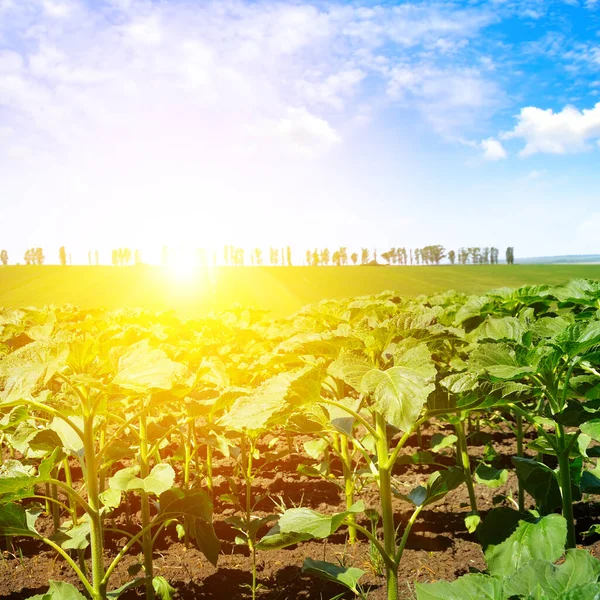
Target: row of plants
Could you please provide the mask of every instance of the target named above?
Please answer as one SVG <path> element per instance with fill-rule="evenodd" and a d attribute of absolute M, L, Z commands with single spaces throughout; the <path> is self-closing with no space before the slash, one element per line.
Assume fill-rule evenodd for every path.
<path fill-rule="evenodd" d="M 393 293 L 317 303 L 284 320 L 270 321 L 262 311 L 244 308 L 187 321 L 169 313 L 83 311 L 73 307 L 0 311 L 0 533 L 10 544 L 28 536 L 45 543 L 65 561 L 81 581 L 79 590 L 65 582 L 52 582 L 44 599 L 70 598 L 113 599 L 134 587 L 144 586 L 146 598 L 171 598 L 174 591 L 167 580 L 154 574 L 154 546 L 169 527 L 187 544 L 195 544 L 212 564 L 217 565 L 221 546 L 212 523 L 217 461 L 226 458 L 235 468 L 218 500 L 236 509 L 227 521 L 252 556 L 251 598 L 259 594 L 256 554 L 325 538 L 344 530 L 350 544 L 367 539 L 385 581 L 388 600 L 399 599 L 398 571 L 413 526 L 424 509 L 464 484 L 471 500 L 464 527 L 481 541 L 489 569 L 454 581 L 417 585 L 417 598 L 600 598 L 598 562 L 577 547 L 573 503 L 600 492 L 600 372 L 600 282 L 577 280 L 564 285 L 494 290 L 480 297 L 448 293 L 408 300 Z M 298 474 L 337 482 L 346 505 L 343 512 L 325 515 L 301 505 L 259 515 L 255 480 L 268 465 L 300 451 L 305 460 Z M 501 422 L 513 431 L 518 449 L 511 462 L 519 485 L 514 504 L 489 511 L 482 520 L 475 485 L 500 486 L 509 472 L 496 464 L 492 445 L 479 461 L 471 456 L 468 436 L 484 423 Z M 344 586 L 357 596 L 366 597 L 360 568 L 306 559 L 304 571 Z M 131 554 L 141 556 L 128 584 L 115 589 L 110 579 L 121 560 Z M 455 432 L 434 436 L 431 446 L 409 454 L 404 448 L 427 425 Z M 424 486 L 398 476 L 398 465 L 428 465 L 435 469 Z M 123 530 L 114 516 L 140 504 L 140 520 Z M 105 541 L 110 534 L 124 535 L 128 542 L 107 562 Z M 398 498 L 413 508 L 410 518 L 397 530 L 393 510 Z M 45 514 L 52 517 L 51 533 L 41 533 L 36 524 Z M 365 505 L 363 490 L 376 490 L 377 502 Z"/>

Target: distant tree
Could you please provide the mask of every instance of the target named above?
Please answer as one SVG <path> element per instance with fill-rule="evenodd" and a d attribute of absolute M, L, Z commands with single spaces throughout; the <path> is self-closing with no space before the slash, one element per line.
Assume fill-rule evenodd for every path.
<path fill-rule="evenodd" d="M 99 264 L 99 251 L 97 250 L 95 250 L 95 265 L 98 266 Z"/>
<path fill-rule="evenodd" d="M 124 248 L 123 251 L 123 260 L 124 264 L 129 265 L 132 259 L 132 253 L 130 248 Z"/>
<path fill-rule="evenodd" d="M 66 266 L 67 262 L 67 255 L 66 250 L 64 246 L 59 247 L 59 259 L 60 265 L 65 266 Z"/>
<path fill-rule="evenodd" d="M 421 252 L 419 248 L 415 249 L 414 254 L 416 264 L 418 265 L 420 264 Z"/>
<path fill-rule="evenodd" d="M 25 264 L 28 265 L 34 264 L 33 263 L 33 253 L 31 249 L 27 249 L 24 255 Z"/>
<path fill-rule="evenodd" d="M 490 248 L 488 247 L 484 247 L 482 253 L 482 258 L 483 264 L 489 264 L 490 260 Z"/>
<path fill-rule="evenodd" d="M 2 263 L 2 265 L 6 266 L 8 263 L 8 254 L 6 250 L 4 248 L 0 253 L 0 260 Z"/>
<path fill-rule="evenodd" d="M 44 256 L 42 248 L 36 248 L 34 254 L 34 264 L 41 265 L 43 265 L 45 260 L 45 256 Z"/>
<path fill-rule="evenodd" d="M 307 266 L 311 266 L 312 262 L 312 254 L 310 250 L 306 250 L 306 253 L 305 258 Z"/>
<path fill-rule="evenodd" d="M 287 246 L 286 250 L 287 266 L 292 266 L 292 257 L 291 250 L 290 246 Z"/>
<path fill-rule="evenodd" d="M 321 255 L 320 259 L 322 265 L 328 265 L 330 261 L 330 253 L 329 249 L 326 248 L 321 251 Z"/>
<path fill-rule="evenodd" d="M 469 255 L 469 251 L 463 247 L 458 248 L 458 263 L 462 265 L 463 265 L 467 264 Z"/>
<path fill-rule="evenodd" d="M 392 257 L 393 255 L 391 251 L 388 251 L 383 253 L 382 252 L 381 256 L 388 264 L 389 265 L 392 259 Z"/>
<path fill-rule="evenodd" d="M 254 251 L 254 252 L 256 259 L 256 265 L 258 266 L 262 265 L 262 251 L 260 248 L 256 248 Z"/>
<path fill-rule="evenodd" d="M 115 249 L 113 249 L 112 252 L 112 265 L 114 266 L 118 266 L 118 251 Z M 164 261 L 163 264 L 165 264 Z"/>
<path fill-rule="evenodd" d="M 89 266 L 92 266 L 92 252 L 90 249 L 88 252 L 88 260 Z"/>
<path fill-rule="evenodd" d="M 315 249 L 312 254 L 312 266 L 319 266 L 320 262 L 320 257 L 319 253 L 317 249 Z"/>
<path fill-rule="evenodd" d="M 273 265 L 277 266 L 279 263 L 279 250 L 276 248 L 272 248 L 271 246 L 270 251 L 270 264 Z"/>
<path fill-rule="evenodd" d="M 350 257 L 354 265 L 356 265 L 358 261 L 358 254 L 355 252 L 351 254 L 351 257 Z"/>
<path fill-rule="evenodd" d="M 493 264 L 498 264 L 499 252 L 498 248 L 494 247 L 490 247 L 490 263 Z"/>
<path fill-rule="evenodd" d="M 454 266 L 456 258 L 456 254 L 454 250 L 450 250 L 448 253 L 448 258 L 452 266 L 453 264 Z"/>
<path fill-rule="evenodd" d="M 136 249 L 134 253 L 134 264 L 137 265 L 141 265 L 142 263 L 141 251 L 138 249 Z"/>
<path fill-rule="evenodd" d="M 442 245 L 434 245 L 428 247 L 429 253 L 430 261 L 438 265 L 441 261 L 446 256 L 445 249 Z"/>
<path fill-rule="evenodd" d="M 507 247 L 505 255 L 506 257 L 506 263 L 510 265 L 514 264 L 514 247 Z"/>
<path fill-rule="evenodd" d="M 410 265 L 413 265 L 413 250 L 411 249 L 409 250 L 410 256 Z"/>
<path fill-rule="evenodd" d="M 338 250 L 337 250 L 333 252 L 332 257 L 332 262 L 334 266 L 340 266 L 341 262 L 340 254 Z"/>
<path fill-rule="evenodd" d="M 362 248 L 361 253 L 361 264 L 366 265 L 369 261 L 370 254 L 368 249 L 366 248 Z"/>
<path fill-rule="evenodd" d="M 348 263 L 348 259 L 347 248 L 345 247 L 340 247 L 339 251 L 340 255 L 340 261 L 342 265 L 347 265 Z"/>

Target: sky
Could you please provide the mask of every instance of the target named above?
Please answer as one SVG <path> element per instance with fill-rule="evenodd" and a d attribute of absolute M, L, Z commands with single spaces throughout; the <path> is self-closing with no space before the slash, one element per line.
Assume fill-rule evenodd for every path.
<path fill-rule="evenodd" d="M 105 260 L 111 247 L 141 248 L 145 257 L 158 256 L 162 245 L 188 247 L 291 245 L 301 255 L 304 248 L 418 247 L 439 243 L 449 249 L 467 246 L 514 246 L 517 257 L 600 253 L 600 0 L 469 0 L 455 2 L 216 0 L 0 0 L 0 247 L 8 249 L 12 263 L 30 246 L 43 247 L 49 262 L 56 262 L 61 244 L 74 254 L 74 262 L 87 261 L 87 249 L 100 249 Z"/>

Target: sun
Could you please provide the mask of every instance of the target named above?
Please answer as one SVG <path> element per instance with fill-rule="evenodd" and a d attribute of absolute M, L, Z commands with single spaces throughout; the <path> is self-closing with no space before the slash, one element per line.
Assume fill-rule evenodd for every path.
<path fill-rule="evenodd" d="M 166 266 L 169 277 L 177 281 L 184 282 L 190 282 L 197 278 L 199 269 L 197 261 L 195 256 L 188 253 L 176 253 Z"/>

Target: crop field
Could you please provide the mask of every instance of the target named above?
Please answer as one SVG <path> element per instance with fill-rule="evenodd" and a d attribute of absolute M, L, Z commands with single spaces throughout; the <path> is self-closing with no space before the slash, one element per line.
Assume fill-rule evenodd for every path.
<path fill-rule="evenodd" d="M 426 268 L 372 269 L 260 269 L 251 275 L 289 293 L 289 305 L 272 305 L 275 311 L 315 296 L 326 279 L 330 295 L 362 294 L 354 298 L 321 300 L 279 319 L 242 306 L 219 313 L 190 316 L 156 311 L 163 301 L 155 270 L 75 268 L 0 270 L 6 304 L 19 303 L 23 287 L 42 304 L 54 293 L 54 307 L 0 309 L 0 597 L 12 600 L 213 599 L 509 600 L 590 600 L 600 598 L 600 464 L 600 282 L 581 278 L 557 285 L 528 285 L 474 295 L 434 290 L 507 286 L 518 277 L 564 278 L 565 273 L 589 275 L 592 267 L 473 268 L 434 268 L 438 278 L 424 287 Z M 223 269 L 214 274 L 216 295 L 242 288 L 240 304 L 269 296 L 250 280 L 250 269 Z M 128 295 L 147 300 L 148 310 L 88 308 L 100 299 L 110 308 Z M 115 285 L 120 277 L 129 277 L 129 291 Z M 357 280 L 338 278 L 337 272 L 356 274 Z M 373 292 L 397 286 L 399 292 Z"/>
<path fill-rule="evenodd" d="M 288 316 L 307 304 L 328 298 L 354 297 L 392 290 L 407 298 L 449 290 L 470 294 L 479 294 L 494 288 L 542 284 L 559 284 L 575 278 L 600 279 L 600 265 L 583 265 L 505 265 L 352 267 L 228 267 L 206 268 L 193 271 L 171 271 L 157 266 L 107 267 L 67 266 L 8 266 L 0 268 L 0 306 L 15 307 L 73 304 L 83 308 L 105 307 L 111 309 L 126 307 L 141 307 L 153 310 L 174 309 L 186 315 L 197 315 L 210 310 L 221 310 L 237 304 L 269 310 L 274 317 Z"/>

